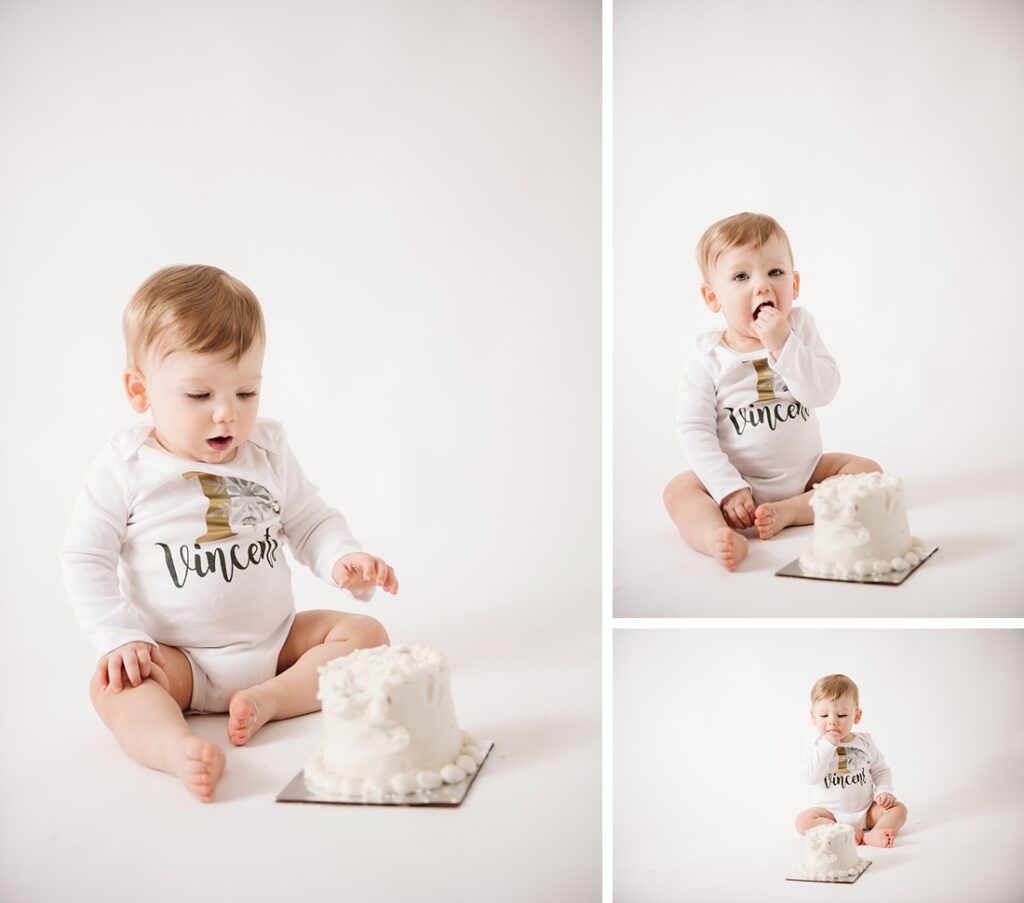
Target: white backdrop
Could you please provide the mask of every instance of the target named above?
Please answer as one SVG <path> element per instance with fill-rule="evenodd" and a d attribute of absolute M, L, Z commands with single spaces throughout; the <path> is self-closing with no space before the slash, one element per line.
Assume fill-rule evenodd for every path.
<path fill-rule="evenodd" d="M 770 213 L 787 229 L 802 278 L 800 300 L 815 317 L 823 338 L 837 360 L 844 381 L 834 402 L 819 411 L 825 449 L 867 455 L 908 481 L 912 528 L 926 539 L 939 525 L 913 515 L 933 485 L 944 486 L 957 517 L 933 538 L 967 571 L 945 577 L 944 614 L 1023 614 L 1024 591 L 1016 564 L 1024 548 L 1016 538 L 999 561 L 977 554 L 1020 536 L 1015 514 L 1024 499 L 1024 431 L 1015 400 L 1024 309 L 1010 273 L 1024 241 L 1020 209 L 1024 196 L 1024 56 L 1024 5 L 1000 0 L 839 3 L 787 0 L 767 4 L 749 0 L 622 0 L 615 5 L 614 172 L 614 511 L 616 615 L 713 614 L 735 601 L 733 614 L 762 614 L 769 581 L 743 585 L 720 578 L 682 546 L 661 504 L 661 489 L 686 466 L 674 432 L 674 404 L 682 360 L 696 335 L 723 325 L 701 302 L 694 248 L 706 226 L 742 209 Z M 806 614 L 780 597 L 771 614 Z M 799 549 L 763 567 L 768 574 L 797 556 Z M 981 598 L 985 611 L 964 605 L 965 591 Z"/>
<path fill-rule="evenodd" d="M 54 840 L 46 861 L 81 862 L 72 837 L 99 810 L 120 835 L 166 799 L 169 829 L 203 826 L 239 849 L 281 831 L 268 826 L 273 796 L 294 774 L 316 737 L 316 720 L 303 719 L 268 736 L 296 739 L 252 797 L 244 753 L 230 754 L 222 809 L 200 810 L 163 776 L 134 771 L 89 708 L 85 692 L 92 659 L 64 598 L 56 559 L 68 512 L 85 471 L 112 430 L 135 421 L 118 385 L 124 361 L 119 317 L 133 290 L 152 271 L 175 262 L 212 262 L 248 283 L 264 304 L 269 335 L 261 413 L 282 420 L 308 475 L 346 516 L 366 548 L 395 564 L 402 592 L 365 608 L 384 622 L 395 642 L 431 643 L 448 652 L 461 723 L 486 728 L 499 747 L 464 808 L 439 826 L 413 816 L 338 814 L 322 824 L 293 813 L 294 854 L 303 862 L 343 825 L 349 846 L 329 873 L 315 871 L 287 886 L 313 891 L 347 869 L 347 890 L 385 877 L 397 895 L 402 883 L 470 883 L 439 852 L 466 838 L 482 881 L 493 870 L 508 898 L 581 899 L 599 885 L 600 653 L 600 8 L 591 0 L 319 2 L 315 0 L 157 4 L 10 1 L 0 8 L 0 383 L 4 399 L 0 464 L 7 475 L 0 576 L 3 678 L 35 689 L 5 722 L 31 737 L 0 752 L 6 812 L 0 820 L 0 896 L 23 899 L 26 881 L 67 879 L 40 864 L 48 806 L 62 806 L 66 830 Z M 76 772 L 39 796 L 19 779 L 52 755 L 51 775 L 69 767 L 57 730 L 77 747 Z M 302 570 L 294 582 L 299 608 L 338 607 L 342 597 Z M 415 874 L 390 869 L 398 844 L 421 845 L 426 861 Z M 193 873 L 238 893 L 237 875 L 200 863 Z M 551 880 L 544 890 L 505 858 L 535 865 Z M 108 851 L 147 870 L 147 848 Z M 108 891 L 99 879 L 77 886 L 80 900 Z M 556 673 L 565 690 L 555 699 L 542 692 Z M 578 766 L 564 789 L 566 747 Z M 174 895 L 184 886 L 171 881 L 153 892 Z M 114 859 L 93 859 L 100 876 Z"/>
<path fill-rule="evenodd" d="M 857 729 L 872 735 L 892 769 L 896 795 L 908 805 L 909 817 L 891 849 L 862 848 L 872 866 L 851 889 L 861 900 L 1008 903 L 1018 900 L 1024 791 L 1018 777 L 1024 749 L 1024 726 L 1016 716 L 1024 702 L 1024 630 L 620 629 L 614 639 L 614 880 L 616 902 L 806 900 L 813 885 L 785 882 L 799 866 L 802 846 L 793 824 L 796 814 L 810 806 L 810 789 L 797 775 L 802 748 L 815 733 L 808 719 L 810 686 L 825 673 L 846 673 L 858 684 L 863 718 Z"/>

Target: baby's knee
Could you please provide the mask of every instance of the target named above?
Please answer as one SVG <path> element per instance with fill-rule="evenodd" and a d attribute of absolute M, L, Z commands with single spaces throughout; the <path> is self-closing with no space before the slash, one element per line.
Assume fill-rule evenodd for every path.
<path fill-rule="evenodd" d="M 862 472 L 866 473 L 875 472 L 884 472 L 882 467 L 876 460 L 865 458 L 859 458 L 858 462 L 860 467 L 863 468 Z"/>
<path fill-rule="evenodd" d="M 674 477 L 663 490 L 663 505 L 671 512 L 677 503 L 682 499 L 696 491 L 704 491 L 703 486 L 691 470 Z"/>
<path fill-rule="evenodd" d="M 373 648 L 383 645 L 390 645 L 390 639 L 383 625 L 373 617 L 364 615 L 350 615 L 333 627 L 326 638 L 325 642 L 340 641 L 346 641 L 352 644 L 353 648 Z"/>

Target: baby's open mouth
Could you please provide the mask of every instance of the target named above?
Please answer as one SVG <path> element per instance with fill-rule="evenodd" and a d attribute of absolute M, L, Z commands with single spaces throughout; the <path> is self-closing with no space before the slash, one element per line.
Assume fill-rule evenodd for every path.
<path fill-rule="evenodd" d="M 214 437 L 206 440 L 209 446 L 216 450 L 222 450 L 228 447 L 232 441 L 233 437 L 229 436 Z"/>
<path fill-rule="evenodd" d="M 758 318 L 759 314 L 764 307 L 775 307 L 774 302 L 770 301 L 766 301 L 757 305 L 754 310 L 752 316 L 755 321 Z"/>

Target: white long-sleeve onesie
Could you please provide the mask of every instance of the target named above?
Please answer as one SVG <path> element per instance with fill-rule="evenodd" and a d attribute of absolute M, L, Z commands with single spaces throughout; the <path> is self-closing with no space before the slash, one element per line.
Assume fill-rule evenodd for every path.
<path fill-rule="evenodd" d="M 743 354 L 725 345 L 721 330 L 699 335 L 684 364 L 678 394 L 676 421 L 679 441 L 690 466 L 717 504 L 734 491 L 750 486 L 756 503 L 781 500 L 803 492 L 822 454 L 819 422 L 813 409 L 831 401 L 839 387 L 838 367 L 821 340 L 810 313 L 797 306 L 788 315 L 792 330 L 777 361 L 766 349 Z"/>
<path fill-rule="evenodd" d="M 866 814 L 876 796 L 882 793 L 894 794 L 891 770 L 869 734 L 855 733 L 849 742 L 834 746 L 822 736 L 818 736 L 805 747 L 801 761 L 801 775 L 814 788 L 812 804 L 828 809 L 839 822 L 863 828 Z"/>
<path fill-rule="evenodd" d="M 100 657 L 129 641 L 158 642 L 183 648 L 243 653 L 271 640 L 282 643 L 295 614 L 288 564 L 282 550 L 286 539 L 296 559 L 333 586 L 332 567 L 341 556 L 361 549 L 340 513 L 326 505 L 303 473 L 278 422 L 260 417 L 247 441 L 228 465 L 190 461 L 164 450 L 151 435 L 152 425 L 141 425 L 116 432 L 90 469 L 73 512 L 61 554 L 66 588 L 80 625 Z"/>

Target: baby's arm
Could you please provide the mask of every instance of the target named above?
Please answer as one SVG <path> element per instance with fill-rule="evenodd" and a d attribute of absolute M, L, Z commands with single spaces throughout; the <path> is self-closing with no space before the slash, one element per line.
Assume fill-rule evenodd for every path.
<path fill-rule="evenodd" d="M 320 498 L 316 486 L 307 480 L 281 429 L 277 437 L 279 459 L 284 471 L 285 490 L 281 511 L 282 528 L 297 559 L 325 581 L 350 591 L 361 601 L 369 601 L 378 585 L 392 593 L 397 591 L 398 584 L 393 572 L 383 560 L 362 552 L 362 547 L 352 534 L 344 517 Z"/>
<path fill-rule="evenodd" d="M 800 771 L 802 777 L 810 784 L 814 784 L 821 780 L 830 769 L 837 758 L 836 747 L 830 740 L 823 736 L 819 736 L 805 747 L 801 760 Z"/>
<path fill-rule="evenodd" d="M 885 808 L 891 808 L 897 802 L 894 792 L 894 788 L 892 780 L 892 772 L 878 748 L 869 737 L 867 743 L 869 747 L 869 757 L 868 770 L 874 786 L 875 801 Z"/>
<path fill-rule="evenodd" d="M 684 454 L 691 468 L 715 502 L 721 506 L 730 495 L 750 487 L 723 451 L 718 438 L 717 425 L 717 400 L 713 378 L 708 366 L 706 353 L 695 346 L 687 357 L 678 389 L 676 417 L 677 434 Z"/>
<path fill-rule="evenodd" d="M 792 330 L 783 347 L 780 354 L 774 362 L 769 357 L 769 363 L 773 370 L 782 376 L 793 395 L 802 403 L 811 407 L 826 406 L 834 397 L 841 382 L 837 365 L 818 334 L 811 314 L 805 308 L 796 308 L 789 314 Z"/>
<path fill-rule="evenodd" d="M 61 551 L 62 568 L 67 593 L 80 626 L 100 658 L 127 644 L 145 644 L 155 648 L 156 643 L 142 628 L 126 597 L 121 593 L 117 569 L 122 541 L 126 530 L 129 508 L 128 492 L 123 470 L 123 457 L 109 445 L 90 469 L 75 504 Z"/>

